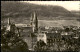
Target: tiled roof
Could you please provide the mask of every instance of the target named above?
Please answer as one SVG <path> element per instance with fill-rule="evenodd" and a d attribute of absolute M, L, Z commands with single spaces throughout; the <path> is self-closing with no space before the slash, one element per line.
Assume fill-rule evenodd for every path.
<path fill-rule="evenodd" d="M 54 38 L 59 37 L 61 36 L 60 33 L 46 33 L 47 38 L 48 37 L 52 36 L 50 37 L 56 37 Z"/>

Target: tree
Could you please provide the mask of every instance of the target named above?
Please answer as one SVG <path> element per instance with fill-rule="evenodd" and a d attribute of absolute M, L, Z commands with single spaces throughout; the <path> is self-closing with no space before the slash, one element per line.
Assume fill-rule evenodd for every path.
<path fill-rule="evenodd" d="M 8 52 L 6 51 L 11 52 L 17 51 L 20 52 L 24 51 L 28 51 L 28 47 L 27 43 L 23 41 L 21 37 L 18 36 L 18 33 L 13 32 L 9 31 L 4 31 L 7 29 L 1 29 L 1 51 L 4 52 Z"/>
<path fill-rule="evenodd" d="M 44 50 L 46 45 L 46 43 L 44 41 L 40 40 L 38 42 L 37 40 L 36 49 L 37 50 Z"/>
<path fill-rule="evenodd" d="M 65 32 L 69 32 L 70 30 L 70 28 L 65 28 Z"/>

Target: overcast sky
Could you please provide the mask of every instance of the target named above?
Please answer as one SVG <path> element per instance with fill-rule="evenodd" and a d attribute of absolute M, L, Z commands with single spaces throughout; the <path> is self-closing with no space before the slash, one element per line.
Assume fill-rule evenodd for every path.
<path fill-rule="evenodd" d="M 22 1 L 26 3 L 27 3 L 27 2 L 35 4 L 37 4 L 41 5 L 39 4 L 44 5 L 58 5 L 63 7 L 70 11 L 72 10 L 76 10 L 79 11 L 80 9 L 79 10 L 80 6 L 80 1 Z"/>

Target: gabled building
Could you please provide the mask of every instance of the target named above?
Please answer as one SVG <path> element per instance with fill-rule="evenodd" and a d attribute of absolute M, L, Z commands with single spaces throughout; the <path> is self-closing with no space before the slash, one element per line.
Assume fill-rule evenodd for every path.
<path fill-rule="evenodd" d="M 53 42 L 58 41 L 62 40 L 61 39 L 61 37 L 60 33 L 46 33 L 47 39 L 51 37 L 52 37 L 53 41 Z"/>
<path fill-rule="evenodd" d="M 45 33 L 38 33 L 37 40 L 37 41 L 42 40 L 46 43 L 47 43 L 47 37 Z"/>
<path fill-rule="evenodd" d="M 19 28 L 14 25 L 16 24 L 11 23 L 10 18 L 8 18 L 8 23 L 6 27 L 6 32 L 12 32 L 17 34 L 17 36 L 20 36 L 20 29 Z"/>

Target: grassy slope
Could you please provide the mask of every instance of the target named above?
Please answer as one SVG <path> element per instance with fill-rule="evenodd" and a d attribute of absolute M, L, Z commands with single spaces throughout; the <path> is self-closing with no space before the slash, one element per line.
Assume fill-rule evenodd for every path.
<path fill-rule="evenodd" d="M 79 16 L 80 15 L 76 15 L 70 11 L 69 11 L 64 8 L 60 6 L 51 6 L 37 5 L 28 3 L 24 4 L 26 3 L 15 2 L 11 1 L 13 2 L 1 2 L 1 14 L 2 18 L 10 17 L 13 18 L 25 18 L 29 19 L 29 17 L 30 17 L 32 12 L 35 11 L 37 11 L 37 16 L 38 14 L 39 19 L 51 19 L 49 20 L 54 19 L 55 19 L 55 17 L 58 19 L 65 18 L 63 19 L 68 19 L 73 18 L 74 20 L 75 16 L 77 19 Z"/>
<path fill-rule="evenodd" d="M 5 21 L 6 24 L 7 20 L 6 21 L 7 17 L 9 17 L 13 20 L 10 20 L 15 23 L 24 23 L 28 24 L 29 23 L 28 19 L 29 21 L 32 12 L 36 10 L 37 12 L 38 18 L 39 20 L 44 20 L 42 21 L 40 21 L 39 24 L 40 25 L 41 25 L 45 26 L 43 25 L 48 26 L 46 25 L 54 26 L 59 26 L 64 25 L 68 24 L 66 25 L 73 24 L 71 25 L 75 24 L 73 25 L 79 25 L 80 23 L 77 21 L 80 21 L 75 19 L 80 19 L 80 18 L 78 14 L 74 14 L 76 13 L 74 12 L 69 11 L 64 8 L 60 6 L 50 6 L 38 5 L 27 3 L 26 4 L 18 2 L 12 2 L 14 1 L 10 2 L 8 2 L 4 1 L 6 2 L 1 2 L 1 19 Z M 65 19 L 72 19 L 72 21 L 68 20 Z M 58 20 L 60 19 L 64 19 L 62 21 Z M 48 21 L 49 20 L 53 20 L 53 22 Z M 57 19 L 56 23 L 55 20 L 55 19 Z M 47 20 L 47 21 L 43 21 L 45 20 Z"/>

